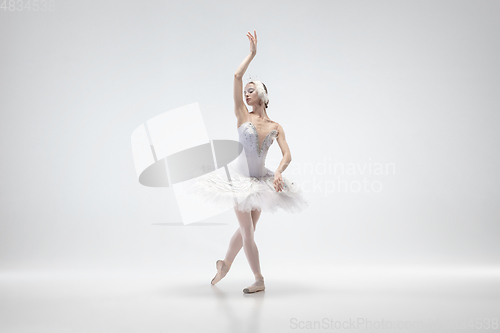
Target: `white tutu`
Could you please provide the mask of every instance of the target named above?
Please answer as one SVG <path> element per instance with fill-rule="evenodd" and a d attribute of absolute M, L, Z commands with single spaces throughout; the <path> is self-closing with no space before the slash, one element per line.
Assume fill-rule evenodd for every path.
<path fill-rule="evenodd" d="M 302 191 L 296 183 L 290 179 L 282 175 L 282 178 L 284 183 L 282 191 L 277 192 L 273 186 L 274 176 L 274 172 L 266 168 L 267 174 L 261 177 L 247 176 L 236 171 L 235 169 L 229 168 L 230 172 L 230 179 L 223 174 L 215 172 L 202 176 L 194 183 L 193 192 L 198 198 L 203 205 L 211 205 L 223 209 L 231 206 L 241 211 L 249 212 L 254 209 L 274 213 L 281 209 L 289 213 L 297 213 L 308 207 L 308 202 L 304 199 Z"/>

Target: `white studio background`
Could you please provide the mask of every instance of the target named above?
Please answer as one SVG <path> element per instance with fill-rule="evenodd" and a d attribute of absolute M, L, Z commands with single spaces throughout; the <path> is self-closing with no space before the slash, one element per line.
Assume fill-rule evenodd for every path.
<path fill-rule="evenodd" d="M 500 46 L 498 42 L 500 1 L 223 1 L 56 1 L 54 11 L 0 11 L 1 208 L 0 241 L 0 266 L 1 270 L 72 269 L 170 269 L 173 262 L 186 266 L 206 265 L 213 272 L 213 263 L 224 256 L 230 237 L 238 226 L 232 210 L 194 225 L 183 226 L 171 188 L 151 188 L 140 185 L 135 173 L 130 140 L 132 130 L 154 116 L 184 105 L 199 102 L 210 139 L 238 139 L 232 97 L 233 74 L 250 50 L 246 32 L 257 29 L 258 51 L 246 74 L 258 75 L 270 90 L 269 116 L 283 125 L 294 160 L 284 173 L 301 183 L 312 206 L 301 214 L 263 214 L 255 232 L 263 269 L 276 263 L 310 260 L 326 264 L 348 263 L 471 264 L 499 265 L 499 220 L 500 64 Z M 267 166 L 276 168 L 282 155 L 276 141 L 269 151 Z M 242 250 L 236 260 L 251 274 Z"/>

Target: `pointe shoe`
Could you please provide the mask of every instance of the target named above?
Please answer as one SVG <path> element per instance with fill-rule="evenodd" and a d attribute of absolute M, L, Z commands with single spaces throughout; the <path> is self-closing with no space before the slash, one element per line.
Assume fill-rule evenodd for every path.
<path fill-rule="evenodd" d="M 243 290 L 244 293 L 253 293 L 265 290 L 264 280 L 257 280 L 250 286 L 244 289 Z"/>
<path fill-rule="evenodd" d="M 216 262 L 216 266 L 217 272 L 214 278 L 212 279 L 211 284 L 214 285 L 218 282 L 223 278 L 225 277 L 231 266 L 229 266 L 222 260 L 217 260 Z"/>

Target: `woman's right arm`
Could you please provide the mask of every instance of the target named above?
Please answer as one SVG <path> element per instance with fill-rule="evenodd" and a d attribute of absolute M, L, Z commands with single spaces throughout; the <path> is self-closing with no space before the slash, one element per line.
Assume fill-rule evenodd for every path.
<path fill-rule="evenodd" d="M 250 41 L 250 53 L 243 61 L 239 66 L 237 70 L 234 75 L 234 84 L 233 95 L 235 106 L 235 114 L 238 120 L 246 121 L 248 110 L 245 105 L 243 99 L 243 92 L 242 94 L 243 87 L 242 78 L 248 67 L 251 61 L 256 55 L 256 48 L 257 40 L 256 31 L 254 30 L 255 37 L 249 32 L 246 34 Z"/>

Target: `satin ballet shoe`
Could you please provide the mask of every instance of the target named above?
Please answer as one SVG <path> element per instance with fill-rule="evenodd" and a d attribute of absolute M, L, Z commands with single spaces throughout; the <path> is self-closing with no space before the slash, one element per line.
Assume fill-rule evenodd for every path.
<path fill-rule="evenodd" d="M 253 293 L 265 290 L 265 286 L 263 278 L 262 280 L 258 280 L 254 282 L 251 286 L 248 287 L 243 289 L 243 292 L 246 293 Z"/>
<path fill-rule="evenodd" d="M 229 270 L 231 266 L 226 264 L 223 260 L 217 260 L 216 262 L 216 266 L 217 272 L 214 278 L 212 279 L 211 284 L 214 285 L 218 282 L 223 278 L 225 277 Z"/>

